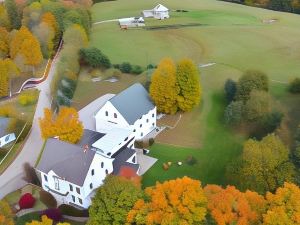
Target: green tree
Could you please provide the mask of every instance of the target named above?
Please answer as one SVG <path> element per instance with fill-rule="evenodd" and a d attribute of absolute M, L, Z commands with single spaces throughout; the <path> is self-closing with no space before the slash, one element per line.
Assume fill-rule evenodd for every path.
<path fill-rule="evenodd" d="M 300 78 L 294 78 L 289 84 L 289 91 L 292 93 L 300 93 Z"/>
<path fill-rule="evenodd" d="M 166 59 L 162 59 L 157 68 L 154 72 L 152 76 L 150 87 L 150 95 L 152 99 L 157 107 L 158 111 L 163 113 L 172 114 L 176 113 L 178 109 L 177 102 L 179 92 L 179 88 L 177 84 L 176 77 L 176 68 L 173 60 L 169 58 L 164 58 Z"/>
<path fill-rule="evenodd" d="M 192 60 L 188 59 L 182 59 L 182 60 L 178 62 L 177 67 L 176 75 L 177 77 L 177 81 L 180 91 L 177 99 L 178 103 L 178 107 L 183 111 L 190 111 L 194 108 L 193 107 L 199 104 L 201 98 L 201 94 L 200 79 L 199 80 L 200 75 L 199 71 L 197 67 L 193 62 Z"/>
<path fill-rule="evenodd" d="M 98 189 L 94 198 L 91 206 L 89 209 L 89 218 L 88 225 L 110 225 L 112 224 L 117 225 L 121 225 L 125 224 L 128 212 L 129 212 L 137 200 L 143 196 L 141 189 L 135 186 L 133 182 L 124 178 L 110 175 L 106 177 L 103 185 Z"/>
<path fill-rule="evenodd" d="M 17 6 L 15 1 L 13 0 L 5 0 L 5 5 L 9 19 L 13 29 L 19 29 L 21 26 L 21 16 L 19 14 Z"/>
<path fill-rule="evenodd" d="M 230 124 L 238 124 L 242 122 L 243 118 L 243 113 L 244 105 L 242 101 L 233 101 L 226 107 L 224 115 L 225 123 Z"/>
<path fill-rule="evenodd" d="M 108 57 L 105 55 L 98 49 L 94 47 L 89 47 L 91 48 L 84 48 L 80 49 L 80 57 L 84 62 L 93 67 L 100 67 L 109 68 L 111 67 L 111 63 Z"/>
<path fill-rule="evenodd" d="M 231 79 L 227 79 L 225 83 L 224 88 L 226 98 L 229 103 L 233 101 L 234 100 L 237 89 L 237 83 Z"/>
<path fill-rule="evenodd" d="M 237 86 L 237 92 L 235 98 L 237 100 L 247 101 L 249 99 L 250 95 L 250 94 L 253 90 L 257 90 L 268 91 L 269 85 L 269 83 L 268 78 L 266 74 L 262 72 L 254 70 L 247 70 L 238 81 Z"/>
<path fill-rule="evenodd" d="M 289 160 L 289 151 L 287 148 L 277 136 L 272 134 L 267 136 L 260 141 L 255 140 L 251 139 L 245 142 L 241 159 L 242 161 L 239 178 L 242 179 L 239 181 L 242 189 L 246 189 L 255 190 L 260 193 L 264 193 L 267 191 L 275 191 L 276 188 L 281 185 L 286 181 L 293 181 L 294 179 L 295 172 L 293 164 Z"/>
<path fill-rule="evenodd" d="M 123 73 L 130 73 L 132 69 L 132 65 L 128 62 L 123 62 L 120 66 L 120 71 Z"/>

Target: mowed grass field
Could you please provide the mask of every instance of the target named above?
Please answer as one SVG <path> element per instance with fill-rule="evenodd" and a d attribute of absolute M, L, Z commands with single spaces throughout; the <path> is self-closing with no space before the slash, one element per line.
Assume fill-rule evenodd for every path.
<path fill-rule="evenodd" d="M 93 26 L 91 36 L 91 46 L 97 47 L 107 55 L 113 63 L 127 62 L 144 66 L 150 63 L 156 64 L 164 57 L 171 57 L 175 60 L 186 57 L 192 58 L 197 64 L 217 63 L 213 66 L 201 68 L 201 83 L 203 90 L 202 104 L 189 113 L 185 113 L 175 129 L 169 130 L 156 139 L 156 143 L 151 149 L 151 155 L 159 159 L 152 169 L 145 174 L 143 181 L 145 186 L 153 185 L 157 179 L 161 181 L 186 175 L 199 179 L 204 183 L 226 184 L 224 174 L 227 163 L 241 152 L 245 137 L 230 130 L 222 121 L 225 104 L 222 93 L 223 86 L 226 79 L 231 78 L 235 80 L 247 69 L 257 69 L 267 73 L 271 81 L 271 92 L 287 108 L 287 112 L 290 117 L 290 124 L 294 124 L 300 109 L 295 104 L 297 97 L 287 94 L 286 85 L 277 82 L 288 82 L 292 77 L 300 76 L 300 16 L 291 14 L 271 11 L 218 1 L 210 0 L 166 0 L 160 2 L 172 10 L 185 9 L 186 13 L 171 12 L 171 18 L 167 20 L 146 19 L 146 27 L 152 27 L 171 26 L 164 29 L 138 29 L 120 30 L 117 22 L 102 23 Z M 92 9 L 93 22 L 140 15 L 141 10 L 153 8 L 158 2 L 151 0 L 146 1 L 134 0 L 118 0 L 95 4 Z M 107 84 L 100 82 L 91 96 L 95 97 L 99 96 L 102 89 L 116 93 L 121 84 L 111 84 L 109 89 Z M 184 162 L 188 155 L 193 155 L 199 162 L 193 166 L 189 166 Z M 169 161 L 174 163 L 167 172 L 162 169 L 162 164 Z M 136 81 L 142 81 L 141 75 L 129 80 L 123 79 L 126 84 Z M 277 19 L 273 24 L 263 23 L 263 20 Z M 182 161 L 183 165 L 179 167 L 174 165 L 177 161 Z M 82 90 L 79 84 L 79 90 L 77 96 L 82 96 Z M 84 88 L 92 82 L 82 82 Z M 190 24 L 197 24 L 197 26 L 179 27 Z"/>

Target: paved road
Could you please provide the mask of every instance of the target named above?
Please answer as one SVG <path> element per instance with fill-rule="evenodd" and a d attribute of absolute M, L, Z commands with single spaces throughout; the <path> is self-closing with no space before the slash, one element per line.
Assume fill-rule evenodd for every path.
<path fill-rule="evenodd" d="M 31 132 L 22 150 L 18 156 L 10 166 L 6 170 L 0 177 L 0 200 L 9 193 L 22 187 L 27 183 L 22 179 L 24 176 L 23 165 L 27 162 L 34 165 L 36 161 L 43 144 L 43 140 L 40 138 L 41 134 L 39 126 L 38 119 L 43 116 L 43 111 L 45 107 L 49 108 L 51 103 L 50 85 L 56 69 L 56 63 L 59 57 L 55 57 L 48 75 L 47 79 L 42 83 L 37 86 L 40 91 L 39 99 L 37 105 L 36 110 L 33 121 Z"/>

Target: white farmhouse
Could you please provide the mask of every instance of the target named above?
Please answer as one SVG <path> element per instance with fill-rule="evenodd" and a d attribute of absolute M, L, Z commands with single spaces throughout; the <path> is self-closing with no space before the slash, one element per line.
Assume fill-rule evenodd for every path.
<path fill-rule="evenodd" d="M 162 20 L 162 19 L 166 19 L 170 17 L 169 14 L 169 9 L 162 5 L 163 4 L 158 4 L 154 9 L 148 10 L 143 10 L 142 14 L 143 16 L 143 17 L 147 18 L 151 17 Z"/>
<path fill-rule="evenodd" d="M 136 83 L 131 86 L 112 98 L 106 102 L 100 110 L 95 114 L 96 126 L 96 131 L 103 133 L 106 133 L 113 128 L 121 128 L 130 129 L 133 133 L 137 140 L 141 139 L 156 128 L 156 106 L 152 102 L 146 89 L 139 83 Z"/>
<path fill-rule="evenodd" d="M 137 155 L 136 151 L 128 146 L 133 146 L 134 138 L 132 131 L 124 129 L 112 129 L 108 134 L 104 134 L 89 130 L 84 130 L 84 134 L 80 143 L 76 145 L 72 144 L 52 138 L 47 140 L 42 156 L 36 168 L 36 170 L 41 180 L 42 188 L 53 195 L 59 204 L 67 204 L 72 205 L 78 208 L 88 208 L 91 203 L 91 199 L 95 194 L 95 189 L 102 185 L 105 178 L 108 174 L 118 175 L 122 167 L 129 167 L 138 173 L 139 169 L 139 165 L 137 162 Z"/>
<path fill-rule="evenodd" d="M 136 27 L 138 27 L 145 26 L 145 22 L 143 18 L 144 17 L 131 17 L 129 18 L 125 18 L 119 19 L 119 24 L 121 28 Z"/>
<path fill-rule="evenodd" d="M 9 133 L 7 132 L 7 128 L 9 125 L 9 123 L 10 119 L 5 117 L 0 117 L 0 148 L 3 147 L 8 144 L 15 140 L 16 138 L 14 133 Z"/>

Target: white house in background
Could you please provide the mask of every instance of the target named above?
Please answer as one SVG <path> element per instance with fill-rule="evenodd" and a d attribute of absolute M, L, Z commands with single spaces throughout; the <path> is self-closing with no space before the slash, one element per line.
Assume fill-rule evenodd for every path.
<path fill-rule="evenodd" d="M 154 9 L 148 10 L 143 10 L 142 14 L 144 18 L 148 18 L 151 17 L 162 20 L 162 19 L 166 19 L 170 17 L 169 14 L 169 9 L 162 5 L 163 4 L 158 4 Z"/>
<path fill-rule="evenodd" d="M 138 173 L 139 169 L 139 165 L 137 162 L 137 155 L 136 151 L 128 146 L 133 146 L 134 136 L 132 131 L 125 129 L 112 129 L 109 133 L 104 134 L 89 130 L 84 130 L 84 134 L 79 144 L 75 145 L 52 138 L 47 140 L 42 156 L 36 168 L 36 170 L 39 175 L 43 189 L 53 195 L 59 204 L 68 204 L 80 208 L 88 208 L 91 203 L 91 199 L 95 194 L 95 189 L 102 185 L 105 178 L 108 174 L 119 174 L 122 167 L 129 167 Z"/>
<path fill-rule="evenodd" d="M 152 102 L 149 97 L 149 95 L 145 88 L 139 83 L 132 84 L 133 85 L 116 95 L 105 103 L 99 111 L 95 113 L 96 127 L 96 131 L 103 133 L 107 133 L 110 130 L 114 128 L 121 128 L 130 129 L 134 135 L 137 140 L 141 139 L 156 128 L 156 106 Z"/>
<path fill-rule="evenodd" d="M 125 18 L 119 19 L 119 23 L 121 28 L 136 27 L 138 27 L 145 26 L 145 22 L 143 18 L 144 17 L 131 17 L 129 18 Z"/>
<path fill-rule="evenodd" d="M 0 117 L 0 148 L 3 147 L 8 144 L 15 140 L 16 138 L 14 133 L 8 133 L 7 130 L 9 123 L 10 119 L 5 117 Z"/>

